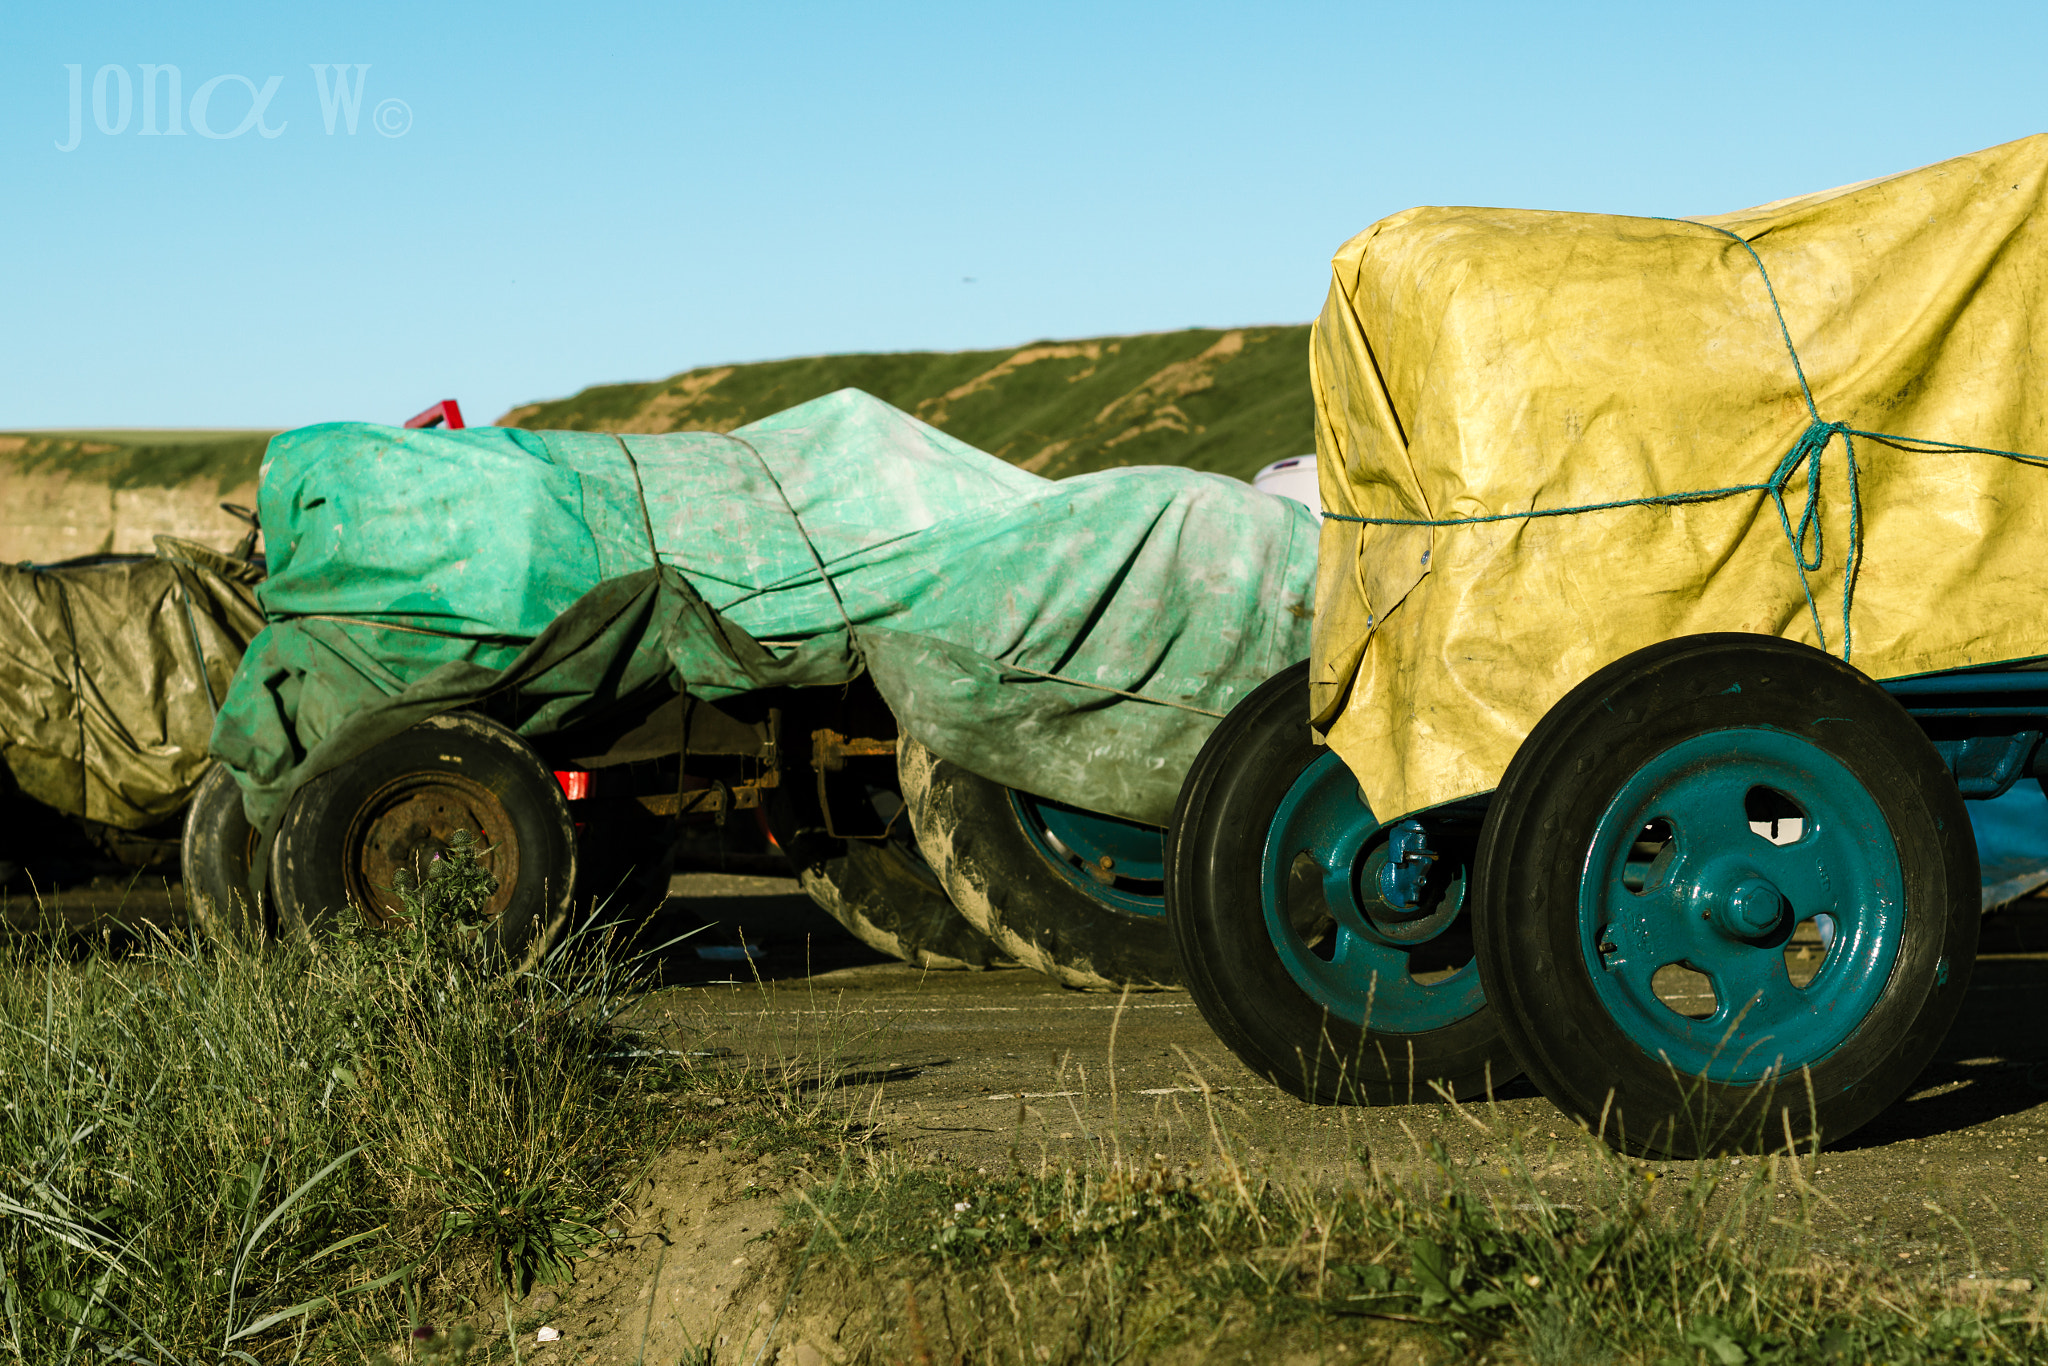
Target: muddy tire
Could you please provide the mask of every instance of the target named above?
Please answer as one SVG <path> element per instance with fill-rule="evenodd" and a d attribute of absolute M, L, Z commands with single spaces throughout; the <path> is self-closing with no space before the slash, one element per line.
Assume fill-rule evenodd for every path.
<path fill-rule="evenodd" d="M 889 837 L 874 840 L 841 838 L 828 833 L 814 790 L 815 772 L 806 767 L 794 767 L 771 793 L 764 811 L 771 836 L 789 860 L 806 895 L 859 941 L 880 953 L 928 970 L 978 970 L 1006 962 L 999 948 L 961 915 L 932 869 L 925 862 L 901 817 L 891 824 Z M 872 793 L 871 800 L 900 802 L 900 794 Z"/>
<path fill-rule="evenodd" d="M 817 904 L 869 948 L 926 969 L 982 969 L 1004 961 L 1000 949 L 962 916 L 930 870 L 917 856 L 894 842 L 849 841 L 844 855 L 799 870 L 800 884 Z"/>
<path fill-rule="evenodd" d="M 1063 865 L 1028 823 L 1038 803 L 945 760 L 905 736 L 899 750 L 899 777 L 917 843 L 961 914 L 1010 957 L 1074 989 L 1169 988 L 1179 983 L 1162 897 L 1120 896 L 1114 884 L 1092 890 L 1078 868 Z"/>
<path fill-rule="evenodd" d="M 256 860 L 257 832 L 245 815 L 239 786 L 225 767 L 215 764 L 202 779 L 186 811 L 181 844 L 182 876 L 192 917 L 207 938 L 256 945 L 275 936 L 275 911 L 266 890 L 252 910 L 251 891 Z"/>
<path fill-rule="evenodd" d="M 478 715 L 454 711 L 421 723 L 304 784 L 291 798 L 270 853 L 271 884 L 284 932 L 311 939 L 353 904 L 373 927 L 396 924 L 405 914 L 394 889 L 398 874 L 445 851 L 455 830 L 476 834 L 484 851 L 480 860 L 499 883 L 484 910 L 483 942 L 510 960 L 544 947 L 568 921 L 576 883 L 576 839 L 567 801 L 551 772 L 519 735 Z"/>

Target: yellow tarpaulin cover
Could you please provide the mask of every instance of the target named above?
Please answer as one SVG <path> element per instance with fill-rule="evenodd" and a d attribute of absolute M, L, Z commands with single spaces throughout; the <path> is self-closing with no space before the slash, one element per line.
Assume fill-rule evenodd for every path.
<path fill-rule="evenodd" d="M 2048 469 L 1984 452 L 1909 451 L 1853 436 L 1861 535 L 1852 538 L 1851 470 L 1839 433 L 1821 453 L 1816 524 L 1804 536 L 1805 588 L 1791 539 L 1809 510 L 1809 468 L 1786 460 L 1812 423 L 1786 330 L 1821 420 L 1871 432 L 2048 456 L 2048 134 L 1884 179 L 1711 218 L 1683 221 L 1499 209 L 1417 208 L 1386 218 L 1341 247 L 1311 348 L 1322 499 L 1330 513 L 1436 525 L 1324 523 L 1320 552 L 1311 711 L 1383 820 L 1495 788 L 1523 737 L 1562 694 L 1607 663 L 1658 640 L 1707 631 L 1763 632 L 1825 647 L 1878 679 L 2048 653 Z M 1768 491 L 1531 518 L 1520 514 L 1768 484 L 1783 465 L 1784 522 Z M 1853 563 L 1853 599 L 1845 642 L 1844 578 Z"/>

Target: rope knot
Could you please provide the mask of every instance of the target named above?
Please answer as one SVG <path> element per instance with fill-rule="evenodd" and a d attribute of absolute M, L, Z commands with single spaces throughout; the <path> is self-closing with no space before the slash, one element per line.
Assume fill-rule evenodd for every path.
<path fill-rule="evenodd" d="M 1830 442 L 1839 434 L 1845 442 L 1853 502 L 1856 477 L 1852 430 L 1846 423 L 1823 421 L 1816 416 L 1781 460 L 1765 485 L 1781 518 L 1781 523 L 1802 572 L 1817 572 L 1824 560 L 1824 552 L 1820 489 L 1823 458 Z M 1786 488 L 1803 466 L 1807 477 L 1806 499 L 1795 529 L 1785 501 Z"/>

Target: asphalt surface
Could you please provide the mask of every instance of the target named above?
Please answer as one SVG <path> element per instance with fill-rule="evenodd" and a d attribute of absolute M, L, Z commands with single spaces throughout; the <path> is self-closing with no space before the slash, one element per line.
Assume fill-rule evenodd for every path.
<path fill-rule="evenodd" d="M 1431 1143 L 1440 1144 L 1451 1165 L 1490 1181 L 1518 1154 L 1550 1200 L 1600 1198 L 1603 1162 L 1572 1123 L 1520 1079 L 1499 1087 L 1492 1102 L 1455 1107 L 1438 1102 L 1370 1108 L 1305 1106 L 1249 1072 L 1216 1039 L 1185 992 L 1114 995 L 1070 991 L 1024 969 L 931 973 L 880 960 L 842 933 L 785 880 L 699 874 L 677 879 L 670 909 L 678 923 L 703 922 L 642 1018 L 684 1048 L 742 1063 L 789 1066 L 839 1080 L 860 1120 L 903 1156 L 999 1170 L 1136 1155 L 1202 1161 L 1227 1152 L 1251 1169 L 1329 1177 L 1370 1158 L 1387 1171 L 1432 1169 Z M 1858 1132 L 1796 1163 L 1777 1160 L 1778 1199 L 1809 1204 L 1824 1244 L 1955 1274 L 2033 1276 L 2043 1269 L 2044 1217 L 2048 1217 L 2048 899 L 1993 916 L 1963 1012 L 1938 1056 L 1903 1100 Z M 1643 1174 L 1678 1183 L 1707 1172 L 1707 1163 L 1635 1164 Z M 1723 1177 L 1757 1172 L 1759 1158 L 1721 1164 Z M 741 961 L 733 952 L 743 940 L 758 957 Z"/>

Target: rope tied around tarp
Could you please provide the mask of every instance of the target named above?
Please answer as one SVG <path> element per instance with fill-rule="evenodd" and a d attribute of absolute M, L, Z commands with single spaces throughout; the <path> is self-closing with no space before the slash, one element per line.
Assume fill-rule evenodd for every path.
<path fill-rule="evenodd" d="M 1455 518 L 1383 518 L 1327 512 L 1327 519 L 1365 525 L 1448 527 L 1577 515 L 1637 506 L 1663 506 L 1713 502 L 1746 494 L 1767 494 L 1772 501 L 1793 557 L 1819 645 L 1828 648 L 1810 577 L 1825 563 L 1821 508 L 1821 475 L 1828 448 L 1837 437 L 1842 439 L 1850 509 L 1849 546 L 1843 567 L 1842 658 L 1847 663 L 1853 650 L 1852 614 L 1856 579 L 1863 560 L 1863 533 L 1855 438 L 1860 438 L 1912 454 L 1988 454 L 2034 467 L 2048 467 L 2048 459 L 2014 451 L 1859 429 L 1821 416 L 1769 274 L 1752 243 L 1728 229 L 1681 219 L 1662 219 L 1718 232 L 1743 248 L 1754 264 L 1765 288 L 1809 415 L 1809 422 L 1766 480 L 1717 488 L 1638 496 L 1590 504 Z M 1785 493 L 1803 468 L 1806 475 L 1805 500 L 1795 525 Z"/>
<path fill-rule="evenodd" d="M 808 529 L 766 457 L 751 443 L 740 437 L 724 434 L 724 438 L 740 446 L 752 455 L 787 512 L 828 593 L 846 629 L 849 649 L 859 656 L 861 650 L 857 632 L 836 584 L 832 579 Z"/>

